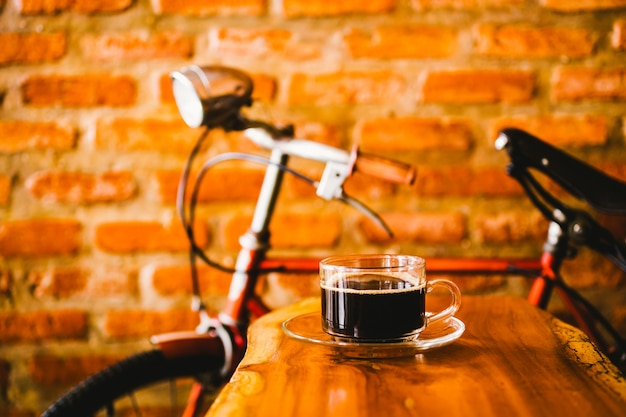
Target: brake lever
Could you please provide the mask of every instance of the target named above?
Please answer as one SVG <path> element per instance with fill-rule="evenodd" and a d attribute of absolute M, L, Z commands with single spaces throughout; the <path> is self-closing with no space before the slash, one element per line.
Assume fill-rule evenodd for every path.
<path fill-rule="evenodd" d="M 389 226 L 385 223 L 381 216 L 367 206 L 365 204 L 354 198 L 349 196 L 342 190 L 341 195 L 334 198 L 348 205 L 357 210 L 363 214 L 375 223 L 380 227 L 387 233 L 390 238 L 394 237 L 393 233 Z"/>

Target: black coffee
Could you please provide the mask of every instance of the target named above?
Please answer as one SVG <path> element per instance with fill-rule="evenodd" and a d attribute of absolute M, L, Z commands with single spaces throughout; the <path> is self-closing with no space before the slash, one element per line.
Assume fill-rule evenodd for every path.
<path fill-rule="evenodd" d="M 424 325 L 425 319 L 425 298 L 426 290 L 424 284 L 419 284 L 393 277 L 383 277 L 372 275 L 356 275 L 341 281 L 341 289 L 336 282 L 329 282 L 322 286 L 321 291 L 323 329 L 333 335 L 343 337 L 376 340 L 390 340 L 409 336 Z"/>

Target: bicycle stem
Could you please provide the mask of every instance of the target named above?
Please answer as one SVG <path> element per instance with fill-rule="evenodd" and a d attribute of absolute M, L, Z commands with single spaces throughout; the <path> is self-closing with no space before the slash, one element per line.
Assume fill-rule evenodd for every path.
<path fill-rule="evenodd" d="M 281 187 L 284 175 L 284 171 L 278 168 L 278 164 L 283 165 L 287 163 L 290 156 L 275 148 L 271 153 L 270 158 L 272 164 L 268 165 L 257 201 L 251 224 L 245 234 L 240 237 L 239 241 L 241 248 L 238 254 L 235 265 L 236 271 L 233 275 L 226 303 L 222 314 L 232 320 L 231 324 L 247 322 L 247 307 L 244 303 L 253 295 L 258 277 L 258 270 L 265 257 L 265 253 L 269 248 L 269 239 L 270 235 L 269 226 Z"/>

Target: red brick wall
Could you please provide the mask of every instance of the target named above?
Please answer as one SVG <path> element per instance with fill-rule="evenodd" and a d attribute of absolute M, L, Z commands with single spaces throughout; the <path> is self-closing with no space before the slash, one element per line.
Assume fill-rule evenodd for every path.
<path fill-rule="evenodd" d="M 536 256 L 547 225 L 505 173 L 506 160 L 491 144 L 502 126 L 521 126 L 626 181 L 626 0 L 400 0 L 346 1 L 306 0 L 176 1 L 172 0 L 48 1 L 0 1 L 0 214 L 0 415 L 33 415 L 72 382 L 130 352 L 146 347 L 149 334 L 196 324 L 187 307 L 190 288 L 183 235 L 175 215 L 174 198 L 180 169 L 199 132 L 184 125 L 174 106 L 167 73 L 189 64 L 223 64 L 247 70 L 255 79 L 256 116 L 295 123 L 298 135 L 346 148 L 358 141 L 364 150 L 392 156 L 420 166 L 415 187 L 393 186 L 357 176 L 347 186 L 347 190 L 381 212 L 397 234 L 393 242 L 349 209 L 316 200 L 313 192 L 289 178 L 273 229 L 275 247 L 285 254 L 323 254 L 393 250 L 430 256 Z M 196 234 L 217 260 L 231 260 L 246 225 L 262 174 L 258 167 L 225 165 L 214 170 L 202 190 Z M 579 264 L 565 266 L 568 282 L 591 294 L 621 331 L 626 334 L 626 275 L 585 251 Z M 276 306 L 316 292 L 315 277 L 271 276 L 258 288 Z M 458 281 L 467 293 L 524 293 L 518 281 L 480 277 Z M 199 275 L 208 302 L 217 309 L 227 291 L 227 275 L 202 267 Z M 253 148 L 238 134 L 213 133 L 206 154 Z M 319 173 L 318 165 L 304 164 L 305 172 Z"/>

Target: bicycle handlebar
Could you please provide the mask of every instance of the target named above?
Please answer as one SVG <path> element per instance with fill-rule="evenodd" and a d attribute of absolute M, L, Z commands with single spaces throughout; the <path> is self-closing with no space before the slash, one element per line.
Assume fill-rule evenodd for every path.
<path fill-rule="evenodd" d="M 270 150 L 277 150 L 286 154 L 316 161 L 340 165 L 345 167 L 348 175 L 357 171 L 370 176 L 390 182 L 401 184 L 412 184 L 416 176 L 416 169 L 412 165 L 375 155 L 361 153 L 356 146 L 349 152 L 323 144 L 304 139 L 292 138 L 274 138 L 269 130 L 262 127 L 249 128 L 244 131 L 245 135 L 257 145 Z"/>
<path fill-rule="evenodd" d="M 274 138 L 271 133 L 265 128 L 248 128 L 243 132 L 246 136 L 259 146 L 269 150 L 276 150 L 289 155 L 322 162 L 333 162 L 347 164 L 350 162 L 350 155 L 345 151 L 323 144 L 303 139 L 284 137 Z"/>
<path fill-rule="evenodd" d="M 286 133 L 292 133 L 290 129 L 281 130 L 261 122 L 244 120 L 243 125 L 255 126 L 243 129 L 246 136 L 261 147 L 284 154 L 326 163 L 319 182 L 313 182 L 318 196 L 327 200 L 335 199 L 347 204 L 364 214 L 385 230 L 389 236 L 393 236 L 392 232 L 379 215 L 364 204 L 345 194 L 343 187 L 346 179 L 357 171 L 372 177 L 399 184 L 413 184 L 416 174 L 416 169 L 411 165 L 375 155 L 361 154 L 356 146 L 349 152 L 327 145 L 303 139 L 291 138 Z"/>
<path fill-rule="evenodd" d="M 358 172 L 390 182 L 401 184 L 410 185 L 414 183 L 416 176 L 416 169 L 414 166 L 376 155 L 361 153 L 356 146 L 353 151 L 355 158 L 353 171 Z"/>
<path fill-rule="evenodd" d="M 309 180 L 315 187 L 318 196 L 327 200 L 335 199 L 350 205 L 369 217 L 385 229 L 389 235 L 393 235 L 380 216 L 363 204 L 347 195 L 343 189 L 344 181 L 356 171 L 389 182 L 401 184 L 413 184 L 417 170 L 411 165 L 375 155 L 361 154 L 356 147 L 350 152 L 324 144 L 304 139 L 293 138 L 293 127 L 280 128 L 265 122 L 246 118 L 241 112 L 241 108 L 251 105 L 252 81 L 247 74 L 227 67 L 213 66 L 203 67 L 191 66 L 171 74 L 175 101 L 183 119 L 190 127 L 204 126 L 208 129 L 218 127 L 228 131 L 241 131 L 258 146 L 280 154 L 280 156 L 293 156 L 325 163 L 324 171 L 319 181 Z"/>

